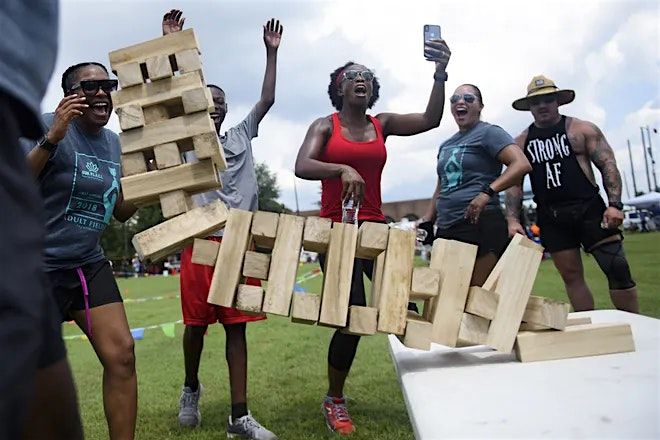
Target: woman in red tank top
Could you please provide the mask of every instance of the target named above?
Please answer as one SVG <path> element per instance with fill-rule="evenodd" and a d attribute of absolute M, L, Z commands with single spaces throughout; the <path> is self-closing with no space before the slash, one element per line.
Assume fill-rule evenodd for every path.
<path fill-rule="evenodd" d="M 389 135 L 409 136 L 427 131 L 439 125 L 444 107 L 446 68 L 451 53 L 443 40 L 435 40 L 425 45 L 425 57 L 436 64 L 433 86 L 426 109 L 423 113 L 404 114 L 382 113 L 374 117 L 367 114 L 379 97 L 380 82 L 368 68 L 356 63 L 348 62 L 331 73 L 328 91 L 331 102 L 338 112 L 318 119 L 311 124 L 298 154 L 295 169 L 296 176 L 308 180 L 322 180 L 321 216 L 337 222 L 342 222 L 342 202 L 351 199 L 359 205 L 358 221 L 385 221 L 381 206 L 381 174 L 387 158 L 385 141 Z M 328 354 L 328 374 L 329 388 L 323 403 L 323 411 L 328 428 L 343 435 L 353 432 L 354 427 L 347 410 L 343 394 L 343 388 L 358 346 L 359 336 L 345 334 L 337 330 L 333 335 Z M 349 304 L 366 306 L 366 301 L 363 280 L 363 271 L 371 279 L 374 262 L 360 259 L 355 259 Z M 324 255 L 319 256 L 323 268 Z"/>

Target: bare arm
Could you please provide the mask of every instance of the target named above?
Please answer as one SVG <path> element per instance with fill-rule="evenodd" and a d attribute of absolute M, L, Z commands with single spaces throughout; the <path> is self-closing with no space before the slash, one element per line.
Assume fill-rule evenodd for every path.
<path fill-rule="evenodd" d="M 398 114 L 396 113 L 382 113 L 377 116 L 381 123 L 384 137 L 392 135 L 408 136 L 424 132 L 439 126 L 444 109 L 445 93 L 445 84 L 444 80 L 434 80 L 434 82 L 426 109 L 423 113 Z M 428 43 L 425 49 L 427 54 L 427 59 L 436 61 L 436 75 L 444 75 L 451 53 L 444 40 L 437 40 Z"/>
<path fill-rule="evenodd" d="M 114 208 L 113 213 L 114 218 L 120 222 L 125 222 L 133 216 L 137 210 L 137 207 L 132 203 L 124 201 L 123 194 L 124 193 L 120 193 L 117 201 Z"/>
<path fill-rule="evenodd" d="M 587 152 L 591 160 L 601 173 L 604 186 L 610 202 L 618 203 L 621 201 L 622 185 L 621 177 L 616 162 L 614 153 L 601 130 L 595 124 L 588 122 L 583 122 L 585 129 L 585 142 Z"/>
<path fill-rule="evenodd" d="M 283 27 L 278 20 L 272 19 L 264 25 L 264 41 L 267 51 L 266 68 L 263 81 L 261 95 L 260 99 L 255 106 L 257 122 L 260 122 L 274 103 L 275 99 L 276 76 L 277 54 L 283 31 Z"/>
<path fill-rule="evenodd" d="M 43 148 L 36 146 L 27 154 L 26 158 L 29 168 L 35 178 L 39 176 L 43 170 L 49 159 L 51 153 Z"/>
<path fill-rule="evenodd" d="M 494 181 L 490 185 L 495 192 L 500 192 L 517 185 L 522 185 L 522 180 L 527 173 L 531 172 L 532 168 L 528 160 L 520 148 L 515 144 L 510 144 L 500 151 L 497 158 L 502 164 L 506 165 L 506 170 Z"/>
<path fill-rule="evenodd" d="M 506 190 L 505 203 L 506 217 L 510 236 L 516 233 L 524 234 L 524 231 L 520 222 L 520 217 L 523 195 L 522 185 L 523 185 L 524 174 L 512 184 Z M 522 150 L 524 142 L 527 136 L 527 130 L 526 130 L 515 138 L 515 145 L 519 151 L 524 156 Z"/>

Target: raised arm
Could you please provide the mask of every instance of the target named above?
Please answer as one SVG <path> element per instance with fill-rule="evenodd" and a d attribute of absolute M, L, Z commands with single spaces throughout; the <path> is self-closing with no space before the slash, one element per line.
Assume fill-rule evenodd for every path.
<path fill-rule="evenodd" d="M 426 58 L 431 61 L 435 61 L 436 66 L 433 85 L 426 109 L 423 113 L 400 114 L 392 113 L 382 113 L 377 116 L 381 123 L 384 136 L 393 135 L 408 136 L 424 132 L 439 126 L 444 109 L 445 95 L 445 83 L 446 67 L 452 54 L 444 40 L 435 40 L 425 44 L 425 50 Z"/>
<path fill-rule="evenodd" d="M 516 233 L 525 234 L 524 230 L 520 222 L 520 214 L 522 203 L 523 191 L 522 187 L 523 183 L 524 175 L 506 189 L 505 204 L 509 235 L 512 236 Z M 515 138 L 515 146 L 519 149 L 521 154 L 524 147 L 523 145 L 527 136 L 527 130 L 526 130 Z"/>
<path fill-rule="evenodd" d="M 600 172 L 602 177 L 604 187 L 610 204 L 621 204 L 622 182 L 621 177 L 616 162 L 614 153 L 601 130 L 593 123 L 585 121 L 581 121 L 581 125 L 585 136 L 585 146 L 590 159 Z M 620 226 L 623 220 L 623 212 L 615 207 L 609 206 L 605 212 L 603 217 L 603 221 L 608 227 L 613 228 Z"/>
<path fill-rule="evenodd" d="M 266 49 L 266 66 L 260 99 L 255 106 L 257 122 L 260 122 L 274 103 L 275 99 L 276 76 L 277 54 L 283 31 L 283 27 L 278 20 L 272 19 L 263 26 L 263 38 Z"/>
<path fill-rule="evenodd" d="M 342 201 L 348 197 L 353 198 L 357 203 L 361 203 L 364 195 L 364 181 L 357 171 L 348 165 L 324 162 L 319 159 L 322 153 L 324 147 L 331 135 L 332 131 L 332 122 L 326 117 L 318 119 L 312 123 L 308 130 L 302 145 L 299 150 L 295 165 L 295 175 L 300 178 L 308 180 L 317 180 L 337 178 L 341 178 L 343 184 Z"/>

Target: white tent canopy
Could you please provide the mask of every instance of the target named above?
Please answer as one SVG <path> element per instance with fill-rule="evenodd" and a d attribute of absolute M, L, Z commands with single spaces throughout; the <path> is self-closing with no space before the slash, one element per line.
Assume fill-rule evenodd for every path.
<path fill-rule="evenodd" d="M 633 206 L 637 208 L 648 208 L 656 206 L 660 206 L 660 192 L 649 192 L 649 193 L 639 196 L 630 199 L 624 202 L 626 205 Z"/>

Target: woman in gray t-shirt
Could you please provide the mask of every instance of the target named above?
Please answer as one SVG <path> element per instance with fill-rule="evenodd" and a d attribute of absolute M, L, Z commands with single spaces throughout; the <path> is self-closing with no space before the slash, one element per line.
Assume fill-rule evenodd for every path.
<path fill-rule="evenodd" d="M 529 162 L 508 133 L 498 126 L 480 120 L 483 102 L 480 90 L 475 85 L 465 84 L 458 87 L 450 98 L 451 112 L 460 130 L 440 145 L 437 157 L 437 185 L 427 212 L 422 221 L 434 221 L 437 227 L 436 238 L 451 239 L 478 245 L 477 258 L 470 285 L 482 285 L 506 246 L 508 239 L 507 225 L 501 210 L 497 193 L 506 189 L 520 181 L 531 169 Z M 502 165 L 507 165 L 506 170 L 502 174 Z"/>

